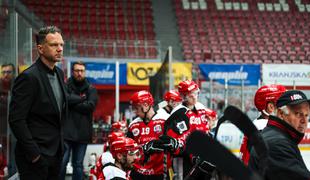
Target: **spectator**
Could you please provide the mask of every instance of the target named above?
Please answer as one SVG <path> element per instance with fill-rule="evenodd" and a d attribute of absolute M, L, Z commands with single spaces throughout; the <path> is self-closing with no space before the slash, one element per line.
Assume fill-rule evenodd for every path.
<path fill-rule="evenodd" d="M 66 117 L 66 107 L 67 102 L 66 93 L 64 85 L 64 75 L 62 70 L 56 66 L 56 63 L 61 61 L 63 57 L 63 49 L 64 43 L 60 29 L 54 26 L 48 26 L 40 29 L 36 36 L 37 48 L 39 56 L 35 63 L 18 76 L 15 81 L 12 91 L 12 97 L 9 108 L 9 123 L 13 133 L 17 140 L 15 154 L 16 164 L 21 180 L 42 180 L 49 179 L 54 180 L 59 177 L 59 173 L 63 151 L 63 128 L 62 123 Z"/>
<path fill-rule="evenodd" d="M 10 141 L 7 142 L 8 136 L 7 126 L 8 118 L 7 120 L 8 114 L 8 107 L 9 93 L 11 93 L 11 89 L 13 85 L 13 83 L 15 72 L 14 65 L 11 63 L 5 63 L 1 65 L 1 73 L 2 75 L 0 79 L 0 130 L 1 140 L 0 144 L 2 145 L 1 149 L 2 151 L 2 155 L 0 164 L 1 164 L 0 172 L 0 176 L 5 176 L 5 169 L 7 165 L 6 163 L 7 159 L 5 156 L 7 153 L 7 146 L 9 146 L 13 147 L 16 142 L 16 141 L 15 137 L 11 136 L 9 136 Z M 10 157 L 9 159 L 11 160 L 8 165 L 9 175 L 11 175 L 16 172 L 16 170 L 14 161 L 14 157 L 11 152 L 10 155 L 9 153 Z"/>
<path fill-rule="evenodd" d="M 83 162 L 87 146 L 87 144 L 91 142 L 92 138 L 92 121 L 93 113 L 95 109 L 97 102 L 98 98 L 96 89 L 89 83 L 85 77 L 85 64 L 80 61 L 73 63 L 72 68 L 72 77 L 69 78 L 67 84 L 67 88 L 69 95 L 68 101 L 69 105 L 68 119 L 64 123 L 64 131 L 65 147 L 65 151 L 62 163 L 61 170 L 60 179 L 65 179 L 66 171 L 66 167 L 69 160 L 71 151 L 72 151 L 72 161 L 73 171 L 72 180 L 83 180 Z"/>
<path fill-rule="evenodd" d="M 268 156 L 267 160 L 259 158 L 253 147 L 250 155 L 249 166 L 250 168 L 257 171 L 262 175 L 264 179 L 299 180 L 306 180 L 310 179 L 310 174 L 303 160 L 298 147 L 299 142 L 302 140 L 307 127 L 310 109 L 309 106 L 309 101 L 303 92 L 296 90 L 290 90 L 292 91 L 287 91 L 281 95 L 276 104 L 277 110 L 277 116 L 269 116 L 268 124 L 261 133 L 268 147 Z"/>
<path fill-rule="evenodd" d="M 15 74 L 15 69 L 13 64 L 11 63 L 5 63 L 1 65 L 1 71 L 0 71 L 2 75 L 1 78 L 0 85 L 1 83 L 1 89 L 6 90 L 7 90 L 7 91 L 11 89 L 12 82 Z"/>
<path fill-rule="evenodd" d="M 0 129 L 1 141 L 7 134 L 7 119 L 8 101 L 8 94 L 11 89 L 12 84 L 13 86 L 14 74 L 14 65 L 10 63 L 6 63 L 1 65 L 1 73 L 2 75 L 0 79 L 0 122 Z M 3 142 L 0 143 L 3 144 Z"/>

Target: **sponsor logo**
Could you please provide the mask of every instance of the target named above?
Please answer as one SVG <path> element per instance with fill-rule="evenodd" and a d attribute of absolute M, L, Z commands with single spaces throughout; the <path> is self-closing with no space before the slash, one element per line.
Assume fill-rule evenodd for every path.
<path fill-rule="evenodd" d="M 269 72 L 269 77 L 276 78 L 310 78 L 310 72 Z"/>
<path fill-rule="evenodd" d="M 138 136 L 140 132 L 141 131 L 137 128 L 135 128 L 132 130 L 133 136 Z"/>
<path fill-rule="evenodd" d="M 114 74 L 114 73 L 115 72 L 110 70 L 110 65 L 109 65 L 105 68 L 107 69 L 97 70 L 86 70 L 86 77 L 93 78 L 93 79 L 97 79 L 102 78 L 109 79 L 113 78 Z"/>
<path fill-rule="evenodd" d="M 155 133 L 159 133 L 163 131 L 162 130 L 161 125 L 155 125 L 154 127 L 154 131 Z"/>
<path fill-rule="evenodd" d="M 186 121 L 180 121 L 182 122 L 178 122 L 176 125 L 176 126 L 178 129 L 181 135 L 184 131 L 188 130 L 188 129 L 185 122 Z"/>
<path fill-rule="evenodd" d="M 114 74 L 114 72 L 112 71 L 107 71 L 103 70 L 99 71 L 91 70 L 86 70 L 86 77 L 92 78 L 94 79 L 105 78 L 109 79 L 113 78 Z"/>
<path fill-rule="evenodd" d="M 239 72 L 238 70 L 237 70 L 233 72 L 210 72 L 208 75 L 209 78 L 212 79 L 225 79 L 229 80 L 231 79 L 246 80 L 248 76 L 248 73 L 247 72 L 243 72 L 243 66 L 240 66 Z"/>
<path fill-rule="evenodd" d="M 144 175 L 150 175 L 154 174 L 154 169 L 147 169 L 140 167 L 141 168 L 137 169 L 138 172 Z"/>
<path fill-rule="evenodd" d="M 188 91 L 190 91 L 194 89 L 195 87 L 195 85 L 191 85 L 190 87 L 189 85 Z"/>
<path fill-rule="evenodd" d="M 198 117 L 191 117 L 190 120 L 190 124 L 197 124 L 197 125 L 201 124 L 201 119 Z"/>
<path fill-rule="evenodd" d="M 208 122 L 207 116 L 205 115 L 201 115 L 201 121 L 204 122 Z"/>
<path fill-rule="evenodd" d="M 236 72 L 210 72 L 208 76 L 211 79 L 238 79 L 243 80 L 247 79 L 248 75 L 248 73 L 246 72 L 234 71 Z"/>
<path fill-rule="evenodd" d="M 291 96 L 290 97 L 292 101 L 297 100 L 303 99 L 303 97 L 299 94 L 295 94 Z"/>

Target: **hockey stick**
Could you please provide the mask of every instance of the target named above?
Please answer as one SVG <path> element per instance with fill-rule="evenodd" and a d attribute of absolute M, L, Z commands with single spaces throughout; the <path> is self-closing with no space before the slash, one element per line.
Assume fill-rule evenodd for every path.
<path fill-rule="evenodd" d="M 213 138 L 216 139 L 217 137 L 218 131 L 221 124 L 227 120 L 225 116 L 222 116 L 219 120 L 218 118 L 217 126 L 216 124 L 214 136 Z"/>
<path fill-rule="evenodd" d="M 228 120 L 230 121 L 236 126 L 248 137 L 249 141 L 254 148 L 256 152 L 259 157 L 261 163 L 260 165 L 263 170 L 265 166 L 265 162 L 267 161 L 267 147 L 261 135 L 258 130 L 248 116 L 242 112 L 242 111 L 237 108 L 233 106 L 229 106 L 225 109 L 224 113 L 224 117 Z"/>
<path fill-rule="evenodd" d="M 261 180 L 261 178 L 255 174 L 250 171 L 249 169 L 244 166 L 242 162 L 238 159 L 226 148 L 208 135 L 199 131 L 195 131 L 188 136 L 186 143 L 186 151 L 193 154 L 193 155 L 198 156 L 207 161 L 215 165 L 218 169 L 234 179 L 239 180 Z"/>

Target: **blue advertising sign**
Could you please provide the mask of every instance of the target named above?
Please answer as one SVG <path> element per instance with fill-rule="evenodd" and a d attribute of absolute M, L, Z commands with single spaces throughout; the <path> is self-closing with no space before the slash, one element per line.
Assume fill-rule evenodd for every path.
<path fill-rule="evenodd" d="M 95 84 L 99 84 L 110 85 L 115 84 L 115 75 L 116 77 L 115 71 L 116 67 L 114 63 L 109 63 L 91 62 L 85 62 L 86 68 L 86 76 L 90 83 Z M 127 68 L 126 64 L 122 63 L 122 65 L 120 62 L 119 67 L 120 75 L 119 73 L 120 81 L 119 79 L 120 85 L 126 85 L 127 83 Z"/>
<path fill-rule="evenodd" d="M 244 85 L 258 85 L 258 84 L 260 77 L 260 65 L 258 64 L 243 64 L 245 65 L 239 64 L 222 64 L 224 65 L 216 64 L 199 64 L 200 71 L 201 71 L 203 75 L 207 80 L 211 79 L 220 83 L 221 84 L 225 84 L 226 77 L 228 81 L 228 85 L 241 85 L 243 79 L 244 81 Z"/>

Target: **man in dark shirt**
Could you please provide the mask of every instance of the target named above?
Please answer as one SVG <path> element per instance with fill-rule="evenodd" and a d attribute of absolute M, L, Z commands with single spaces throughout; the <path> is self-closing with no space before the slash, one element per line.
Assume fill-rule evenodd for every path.
<path fill-rule="evenodd" d="M 62 164 L 60 178 L 61 180 L 65 180 L 66 168 L 69 159 L 72 150 L 72 161 L 73 171 L 72 180 L 83 180 L 83 162 L 87 146 L 87 144 L 91 142 L 92 138 L 92 131 L 93 113 L 96 107 L 98 97 L 96 89 L 91 85 L 85 77 L 85 65 L 82 61 L 78 61 L 73 63 L 72 68 L 72 76 L 68 80 L 67 87 L 69 95 L 68 102 L 69 106 L 68 119 L 65 121 L 64 126 L 65 151 Z"/>
<path fill-rule="evenodd" d="M 12 82 L 14 79 L 14 65 L 10 63 L 6 63 L 1 65 L 1 69 L 0 88 L 0 134 L 2 137 L 7 135 L 7 118 L 8 102 L 8 98 L 9 92 L 13 83 Z"/>
<path fill-rule="evenodd" d="M 44 180 L 48 179 L 53 180 L 58 179 L 63 151 L 63 122 L 66 117 L 66 94 L 64 86 L 64 75 L 62 70 L 56 66 L 56 63 L 61 61 L 63 57 L 63 49 L 64 43 L 60 29 L 54 26 L 42 27 L 36 36 L 37 46 L 39 57 L 34 64 L 27 69 L 16 78 L 12 91 L 12 99 L 10 103 L 9 116 L 9 123 L 13 133 L 17 140 L 15 154 L 16 164 L 21 180 Z"/>
<path fill-rule="evenodd" d="M 259 154 L 256 153 L 253 147 L 250 156 L 249 167 L 254 170 L 258 171 L 265 179 L 272 180 L 280 179 L 283 180 L 310 180 L 310 174 L 302 158 L 298 145 L 302 139 L 306 130 L 310 114 L 309 101 L 303 92 L 296 90 L 290 90 L 292 91 L 287 91 L 281 95 L 276 104 L 277 108 L 277 117 L 270 115 L 266 128 L 262 131 L 262 135 L 268 147 L 268 158 L 260 158 Z"/>
<path fill-rule="evenodd" d="M 1 177 L 6 176 L 6 172 L 7 164 L 8 163 L 9 163 L 9 171 L 13 169 L 14 163 L 9 162 L 7 162 L 8 158 L 6 156 L 8 147 L 14 140 L 8 133 L 8 123 L 7 125 L 8 119 L 7 121 L 8 113 L 8 108 L 9 96 L 11 92 L 11 88 L 13 84 L 14 76 L 15 72 L 14 65 L 11 63 L 5 63 L 1 65 L 0 92 L 0 142 L 1 146 L 0 155 L 0 175 Z M 10 138 L 10 141 L 7 140 Z M 12 157 L 9 158 L 10 160 Z"/>

